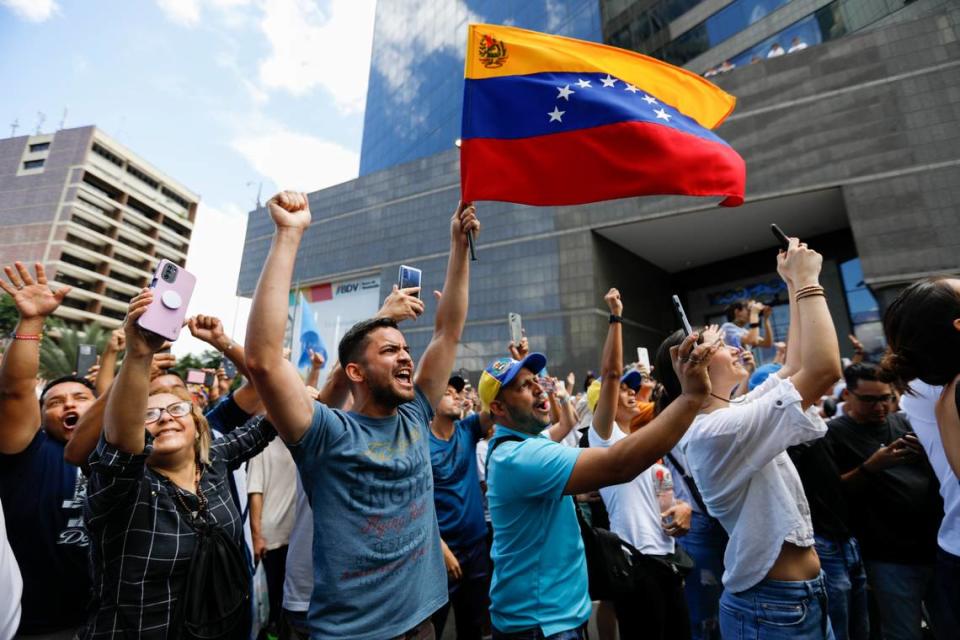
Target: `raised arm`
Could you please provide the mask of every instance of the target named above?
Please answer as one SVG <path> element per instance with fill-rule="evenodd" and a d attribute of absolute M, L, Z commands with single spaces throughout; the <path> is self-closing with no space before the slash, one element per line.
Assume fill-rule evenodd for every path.
<path fill-rule="evenodd" d="M 153 290 L 143 289 L 130 303 L 124 325 L 126 340 L 126 352 L 123 362 L 111 388 L 104 413 L 104 438 L 121 451 L 133 454 L 140 454 L 145 447 L 144 420 L 149 392 L 150 372 L 154 354 L 164 346 L 163 337 L 141 330 L 137 325 L 137 321 L 147 310 L 153 299 Z"/>
<path fill-rule="evenodd" d="M 98 397 L 103 396 L 107 391 L 111 385 L 116 373 L 116 365 L 119 353 L 125 349 L 125 336 L 122 327 L 112 331 L 109 341 L 107 343 L 101 356 L 99 370 L 96 379 L 96 388 Z"/>
<path fill-rule="evenodd" d="M 313 403 L 296 368 L 283 357 L 283 342 L 287 319 L 288 301 L 296 255 L 303 233 L 310 223 L 310 213 L 306 195 L 293 192 L 280 192 L 266 204 L 276 226 L 276 232 L 255 292 L 247 327 L 245 351 L 246 367 L 273 424 L 284 441 L 294 443 L 299 441 L 310 425 L 313 413 Z"/>
<path fill-rule="evenodd" d="M 593 429 L 602 440 L 609 440 L 613 430 L 613 420 L 617 413 L 617 403 L 620 399 L 620 380 L 623 376 L 623 328 L 620 322 L 611 322 L 607 332 L 607 340 L 603 344 L 603 360 L 600 364 L 600 398 L 597 402 L 597 409 L 593 413 Z M 612 314 L 616 316 L 623 315 L 623 302 L 620 298 L 620 292 L 611 288 L 603 298 Z"/>
<path fill-rule="evenodd" d="M 562 380 L 554 379 L 555 385 L 555 390 L 548 394 L 551 405 L 551 412 L 556 407 L 557 418 L 556 423 L 548 429 L 548 435 L 550 439 L 556 442 L 562 442 L 577 424 L 576 420 L 570 409 L 570 396 L 566 389 Z M 482 419 L 483 415 L 481 412 L 481 424 L 483 424 Z"/>
<path fill-rule="evenodd" d="M 796 349 L 799 353 L 799 368 L 790 378 L 802 398 L 801 406 L 804 410 L 817 402 L 824 393 L 831 389 L 842 373 L 837 335 L 822 289 L 819 285 L 819 277 L 822 264 L 822 256 L 794 238 L 791 238 L 789 249 L 778 256 L 778 261 L 782 262 L 782 270 L 788 274 L 794 287 L 791 297 L 791 306 L 796 305 L 799 333 L 798 346 L 791 340 L 788 346 L 788 367 L 792 361 L 790 352 Z"/>
<path fill-rule="evenodd" d="M 245 349 L 226 335 L 221 320 L 213 316 L 198 315 L 187 319 L 187 326 L 190 332 L 194 337 L 207 343 L 220 352 L 235 365 L 239 373 L 250 380 L 249 372 L 246 365 Z M 234 400 L 241 409 L 249 414 L 257 414 L 263 406 L 255 387 L 248 382 L 244 382 L 233 394 Z"/>
<path fill-rule="evenodd" d="M 36 394 L 37 378 L 39 367 L 39 344 L 45 320 L 60 305 L 71 287 L 64 287 L 55 292 L 49 287 L 43 265 L 35 264 L 36 280 L 22 263 L 16 262 L 14 266 L 4 266 L 9 283 L 0 278 L 0 287 L 12 298 L 19 315 L 13 338 L 0 365 L 0 433 L 0 453 L 15 454 L 24 450 L 34 438 L 41 425 L 40 409 Z"/>
<path fill-rule="evenodd" d="M 652 421 L 642 428 L 608 448 L 589 448 L 581 451 L 564 491 L 565 495 L 585 493 L 604 487 L 629 482 L 673 448 L 687 430 L 712 390 L 706 368 L 719 346 L 717 343 L 694 346 L 699 335 L 695 333 L 686 338 L 682 344 L 671 349 L 673 365 L 681 384 L 682 394 Z"/>
<path fill-rule="evenodd" d="M 430 404 L 435 407 L 444 394 L 456 357 L 456 353 L 466 318 L 469 298 L 469 285 L 468 232 L 479 234 L 480 226 L 473 204 L 461 202 L 451 220 L 451 245 L 445 281 L 436 312 L 433 338 L 425 351 L 415 374 L 415 383 L 422 390 Z"/>

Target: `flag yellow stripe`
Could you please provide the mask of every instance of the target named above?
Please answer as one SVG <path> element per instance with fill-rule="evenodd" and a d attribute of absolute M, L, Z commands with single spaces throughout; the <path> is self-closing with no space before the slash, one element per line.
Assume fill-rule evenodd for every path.
<path fill-rule="evenodd" d="M 713 129 L 720 125 L 734 109 L 736 98 L 698 75 L 648 56 L 610 46 L 506 26 L 479 24 L 470 24 L 468 31 L 465 77 L 469 79 L 480 79 L 551 72 L 575 72 L 608 73 L 647 92 L 692 118 L 705 128 Z M 480 54 L 481 42 L 485 36 L 496 40 L 505 47 L 505 57 L 500 50 L 484 60 Z"/>

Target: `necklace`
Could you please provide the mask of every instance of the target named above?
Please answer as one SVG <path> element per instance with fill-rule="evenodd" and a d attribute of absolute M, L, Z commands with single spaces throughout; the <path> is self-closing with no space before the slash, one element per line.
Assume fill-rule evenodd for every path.
<path fill-rule="evenodd" d="M 730 399 L 724 398 L 715 394 L 711 392 L 710 393 L 709 395 L 724 402 L 728 404 L 730 404 Z"/>

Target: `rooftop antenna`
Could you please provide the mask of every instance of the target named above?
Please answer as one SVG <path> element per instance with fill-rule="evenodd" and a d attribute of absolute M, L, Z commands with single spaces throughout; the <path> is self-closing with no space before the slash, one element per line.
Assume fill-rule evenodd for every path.
<path fill-rule="evenodd" d="M 45 121 L 46 117 L 44 113 L 37 111 L 38 120 L 36 130 L 36 135 L 40 135 L 42 126 Z"/>
<path fill-rule="evenodd" d="M 11 138 L 15 137 L 16 133 L 16 131 L 19 127 L 20 126 L 18 120 L 19 119 L 15 119 L 13 123 L 11 123 Z"/>
<path fill-rule="evenodd" d="M 258 188 L 256 198 L 256 208 L 258 209 L 262 207 L 261 200 L 263 182 L 261 180 L 258 184 Z M 248 181 L 245 186 L 250 187 L 255 183 L 252 181 Z"/>
<path fill-rule="evenodd" d="M 67 116 L 68 112 L 68 108 L 66 106 L 63 111 L 63 114 L 61 120 L 59 124 L 59 129 L 57 130 L 61 130 L 64 129 Z"/>

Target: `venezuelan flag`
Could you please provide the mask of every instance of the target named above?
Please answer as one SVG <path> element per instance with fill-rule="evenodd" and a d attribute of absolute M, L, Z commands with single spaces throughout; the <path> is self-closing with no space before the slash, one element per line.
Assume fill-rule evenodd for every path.
<path fill-rule="evenodd" d="M 461 174 L 463 200 L 494 200 L 536 205 L 578 204 L 640 195 L 669 194 L 724 197 L 723 206 L 737 206 L 743 203 L 746 165 L 737 152 L 712 132 L 733 110 L 736 99 L 700 76 L 649 57 L 605 45 L 503 26 L 471 24 L 468 35 L 461 145 Z"/>

